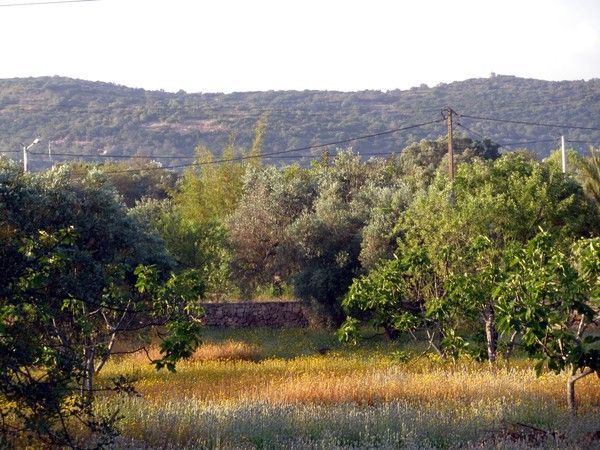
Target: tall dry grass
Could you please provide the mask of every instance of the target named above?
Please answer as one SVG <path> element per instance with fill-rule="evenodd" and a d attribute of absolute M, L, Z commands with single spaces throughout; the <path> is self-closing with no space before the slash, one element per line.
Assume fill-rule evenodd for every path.
<path fill-rule="evenodd" d="M 184 363 L 210 361 L 259 361 L 262 356 L 258 346 L 244 342 L 229 339 L 220 343 L 207 342 L 201 345 Z M 145 350 L 140 350 L 124 358 L 125 364 L 138 364 L 149 363 L 153 360 L 159 359 L 161 355 L 158 346 L 152 346 Z"/>
<path fill-rule="evenodd" d="M 600 429 L 600 381 L 589 376 L 578 384 L 577 393 L 581 409 L 579 418 L 570 418 L 565 403 L 565 376 L 550 374 L 537 378 L 528 360 L 518 360 L 492 374 L 486 364 L 465 359 L 452 366 L 432 356 L 401 362 L 395 359 L 386 343 L 368 348 L 336 349 L 325 355 L 319 355 L 310 335 L 282 333 L 282 337 L 298 348 L 298 356 L 286 353 L 285 347 L 273 350 L 270 333 L 264 337 L 269 342 L 262 347 L 254 334 L 242 339 L 219 335 L 220 340 L 210 340 L 189 360 L 180 364 L 176 373 L 158 372 L 143 362 L 145 357 L 135 355 L 119 358 L 107 365 L 103 378 L 119 374 L 137 375 L 140 398 L 105 398 L 100 403 L 101 408 L 119 406 L 124 417 L 122 446 L 171 448 L 295 448 L 375 448 L 473 446 L 514 447 L 513 441 L 486 440 L 490 433 L 495 436 L 511 424 L 522 423 L 548 430 L 558 430 L 561 442 L 543 442 L 551 447 L 577 448 L 581 445 L 580 437 Z M 302 339 L 311 352 L 300 351 Z"/>
<path fill-rule="evenodd" d="M 356 358 L 339 354 L 307 356 L 288 360 L 272 359 L 257 361 L 258 350 L 226 341 L 222 347 L 212 344 L 197 352 L 191 360 L 181 363 L 176 374 L 157 372 L 151 367 L 141 364 L 146 356 L 133 356 L 107 367 L 106 375 L 127 373 L 141 378 L 136 387 L 148 400 L 157 403 L 175 398 L 192 398 L 200 402 L 223 401 L 258 401 L 280 404 L 300 403 L 331 404 L 347 402 L 370 404 L 400 400 L 414 402 L 467 402 L 483 399 L 487 400 L 544 401 L 560 405 L 564 403 L 566 379 L 561 375 L 547 374 L 539 377 L 525 364 L 509 369 L 499 369 L 494 375 L 485 364 L 466 360 L 453 367 L 448 367 L 434 360 L 397 362 L 380 355 L 370 359 Z M 582 408 L 600 407 L 600 384 L 594 377 L 588 377 L 577 384 L 577 396 Z"/>

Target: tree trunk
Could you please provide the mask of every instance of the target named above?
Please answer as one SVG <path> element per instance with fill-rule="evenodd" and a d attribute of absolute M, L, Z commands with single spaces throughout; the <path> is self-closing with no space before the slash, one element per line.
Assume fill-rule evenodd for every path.
<path fill-rule="evenodd" d="M 485 308 L 484 315 L 486 338 L 487 342 L 487 346 L 488 360 L 491 367 L 494 368 L 496 360 L 497 352 L 497 346 L 498 334 L 495 327 L 495 312 L 491 303 L 488 303 Z"/>
<path fill-rule="evenodd" d="M 577 411 L 577 408 L 575 392 L 575 385 L 576 379 L 573 375 L 569 375 L 567 382 L 567 401 L 569 410 L 572 415 L 576 415 Z"/>
<path fill-rule="evenodd" d="M 98 363 L 95 367 L 94 372 L 97 375 L 108 360 L 111 354 L 114 345 L 116 341 L 116 332 L 111 335 L 110 341 L 105 352 L 98 358 L 100 359 Z"/>
<path fill-rule="evenodd" d="M 446 359 L 446 355 L 442 346 L 442 333 L 434 330 L 433 332 L 426 330 L 428 338 L 430 348 L 433 348 L 440 357 L 445 360 Z"/>
<path fill-rule="evenodd" d="M 507 345 L 507 346 L 504 357 L 505 357 L 507 367 L 508 369 L 509 365 L 510 358 L 514 349 L 515 343 L 516 338 L 518 333 L 517 331 L 514 331 Z"/>
<path fill-rule="evenodd" d="M 577 367 L 572 366 L 567 382 L 567 399 L 568 407 L 572 415 L 577 415 L 577 408 L 575 387 L 575 383 L 582 378 L 594 373 L 594 370 L 590 369 L 584 369 L 577 375 Z"/>
<path fill-rule="evenodd" d="M 93 387 L 94 365 L 94 351 L 92 347 L 88 345 L 85 345 L 84 350 L 84 372 L 82 382 L 81 393 L 83 402 L 87 405 L 91 406 L 93 399 Z"/>

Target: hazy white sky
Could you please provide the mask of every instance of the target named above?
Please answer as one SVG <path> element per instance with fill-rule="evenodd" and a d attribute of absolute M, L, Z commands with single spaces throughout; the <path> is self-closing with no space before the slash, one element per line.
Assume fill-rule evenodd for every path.
<path fill-rule="evenodd" d="M 232 0 L 102 0 L 96 2 L 39 6 L 0 7 L 0 78 L 49 75 L 57 75 L 112 82 L 129 86 L 172 91 L 205 92 L 294 89 L 358 90 L 363 89 L 404 89 L 424 83 L 431 85 L 474 77 L 487 77 L 491 72 L 552 80 L 600 78 L 600 0 L 361 0 L 236 1 Z M 1 4 L 36 0 L 0 0 Z"/>

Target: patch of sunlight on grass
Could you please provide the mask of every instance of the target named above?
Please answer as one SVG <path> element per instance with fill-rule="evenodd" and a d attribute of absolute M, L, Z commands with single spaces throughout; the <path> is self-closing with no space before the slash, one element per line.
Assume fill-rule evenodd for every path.
<path fill-rule="evenodd" d="M 119 357 L 108 363 L 101 378 L 122 374 L 137 375 L 140 398 L 107 397 L 100 399 L 99 408 L 105 410 L 118 406 L 123 417 L 123 436 L 118 446 L 169 448 L 332 448 L 415 447 L 482 446 L 489 435 L 515 423 L 524 423 L 547 430 L 560 431 L 565 447 L 576 446 L 580 435 L 597 431 L 600 415 L 600 384 L 595 377 L 588 377 L 578 384 L 577 393 L 582 412 L 575 419 L 569 415 L 564 404 L 565 377 L 550 374 L 537 378 L 529 362 L 523 359 L 512 361 L 510 367 L 501 367 L 494 375 L 486 364 L 467 359 L 451 364 L 429 354 L 403 361 L 393 357 L 393 350 L 400 349 L 419 356 L 423 347 L 376 342 L 357 347 L 340 346 L 332 333 L 303 330 L 212 330 L 205 335 L 204 344 L 192 358 L 179 364 L 176 373 L 158 372 L 138 355 Z M 493 438 L 493 448 L 515 448 L 514 432 L 506 432 L 507 442 Z"/>

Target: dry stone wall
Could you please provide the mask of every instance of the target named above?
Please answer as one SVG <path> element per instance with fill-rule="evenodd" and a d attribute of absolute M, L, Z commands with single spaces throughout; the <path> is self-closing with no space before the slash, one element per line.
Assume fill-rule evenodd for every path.
<path fill-rule="evenodd" d="M 205 316 L 203 321 L 206 326 L 223 328 L 226 327 L 241 328 L 246 327 L 270 327 L 274 328 L 291 327 L 305 327 L 309 326 L 309 315 L 305 305 L 299 302 L 286 302 L 249 302 L 227 303 L 206 303 L 202 305 L 205 311 Z"/>

